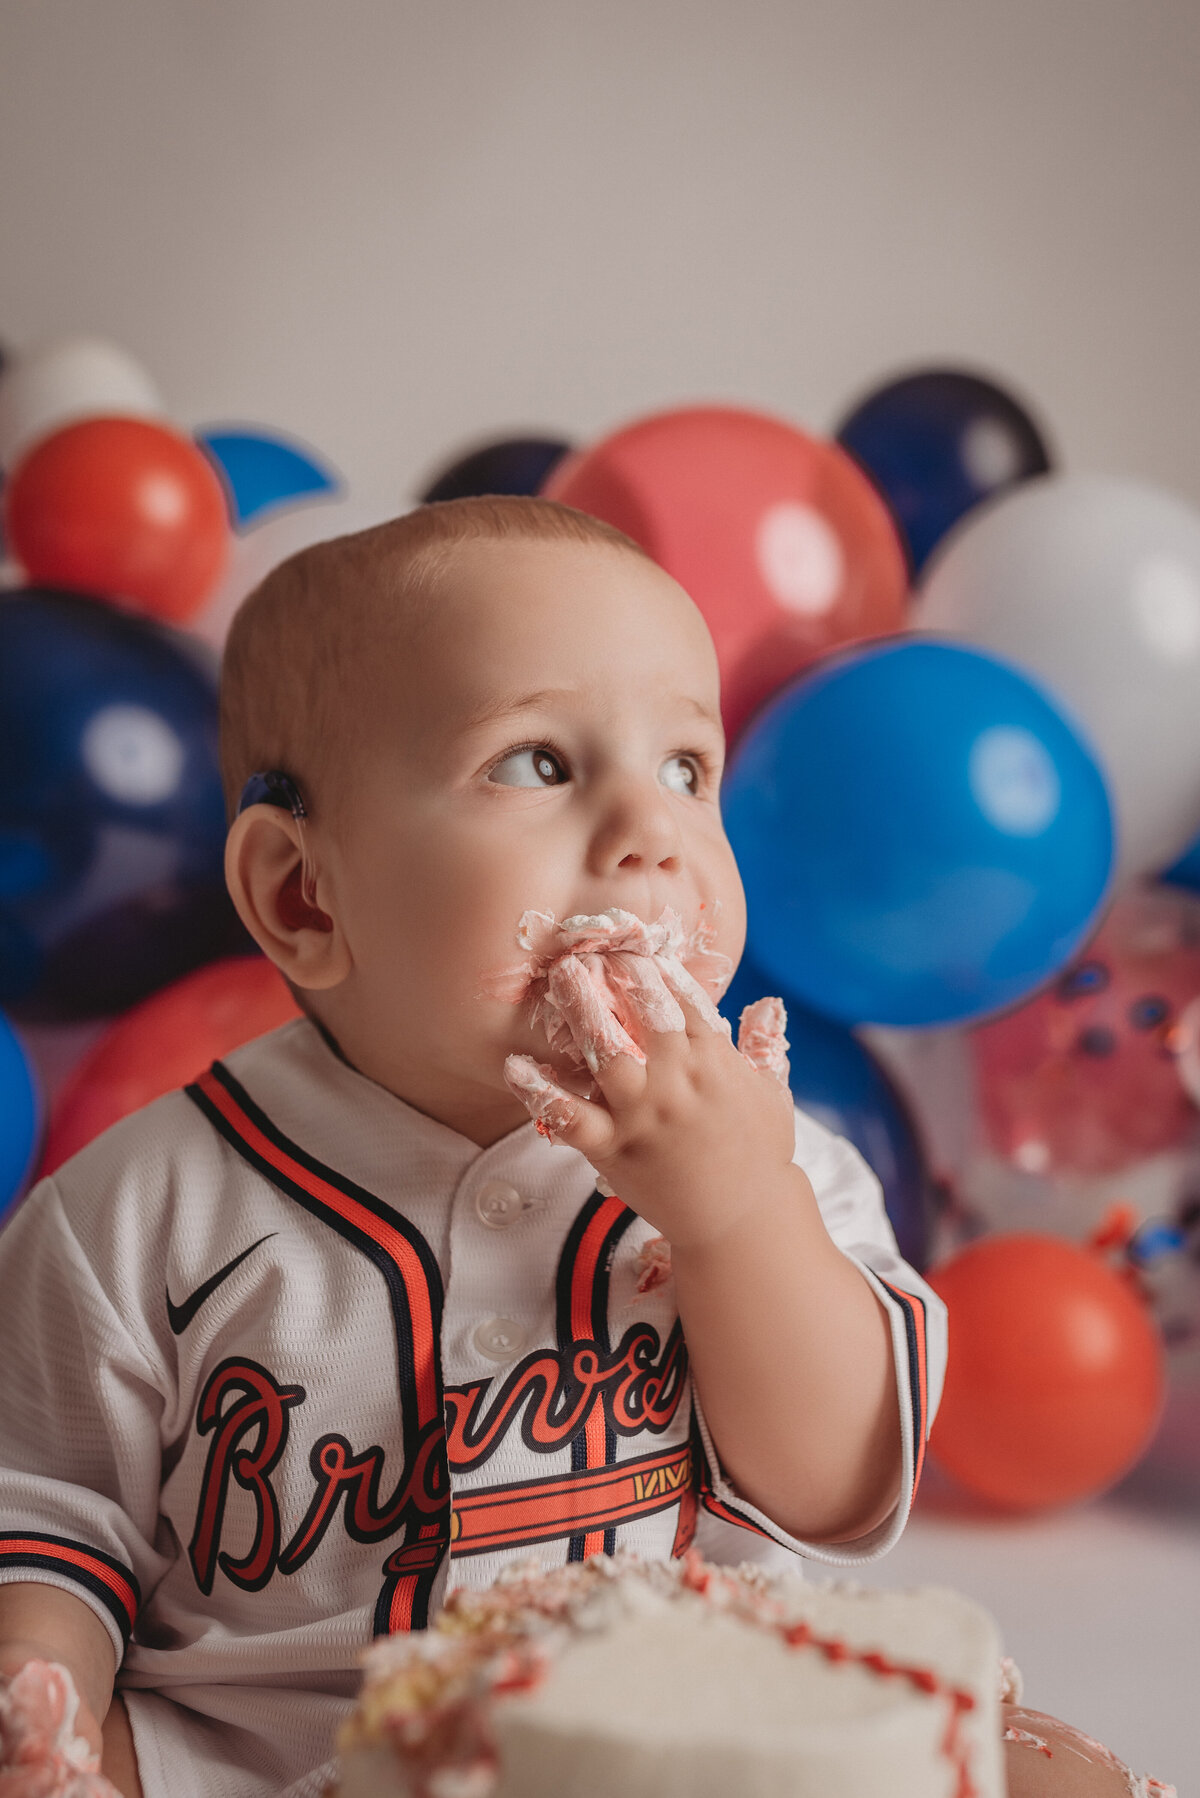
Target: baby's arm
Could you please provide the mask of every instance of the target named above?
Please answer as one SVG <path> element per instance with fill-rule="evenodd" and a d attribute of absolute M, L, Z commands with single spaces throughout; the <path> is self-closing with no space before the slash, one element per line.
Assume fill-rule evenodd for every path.
<path fill-rule="evenodd" d="M 897 1504 L 901 1474 L 899 1407 L 888 1317 L 858 1269 L 833 1245 L 822 1222 L 811 1185 L 800 1169 L 791 1164 L 774 1177 L 763 1172 L 755 1181 L 757 1199 L 720 1232 L 672 1248 L 672 1261 L 679 1307 L 697 1389 L 723 1467 L 741 1492 L 795 1538 L 832 1543 L 865 1535 L 883 1521 Z"/>
<path fill-rule="evenodd" d="M 162 1462 L 161 1417 L 169 1381 L 137 1309 L 140 1293 L 159 1275 L 128 1223 L 136 1188 L 117 1189 L 85 1172 L 42 1183 L 28 1196 L 0 1237 L 0 1350 L 5 1371 L 5 1396 L 0 1411 L 0 1674 L 8 1681 L 31 1661 L 60 1665 L 71 1675 L 80 1703 L 74 1732 L 110 1766 L 114 1740 L 129 1740 L 124 1708 L 112 1699 L 114 1675 L 136 1618 L 140 1590 L 152 1587 L 168 1564 L 154 1543 Z M 115 1782 L 136 1791 L 126 1775 Z"/>
<path fill-rule="evenodd" d="M 32 1582 L 0 1586 L 0 1677 L 10 1678 L 31 1659 L 60 1664 L 70 1672 L 81 1701 L 74 1726 L 98 1757 L 102 1747 L 101 1727 L 111 1702 L 116 1660 L 109 1632 L 90 1606 L 63 1589 Z"/>
<path fill-rule="evenodd" d="M 559 1089 L 522 1093 L 560 1139 L 577 1147 L 618 1194 L 670 1240 L 680 1309 L 705 1419 L 738 1493 L 784 1532 L 812 1543 L 836 1543 L 867 1535 L 895 1509 L 906 1458 L 913 1472 L 923 1434 L 923 1414 L 904 1453 L 896 1368 L 910 1323 L 919 1337 L 922 1306 L 898 1295 L 891 1276 L 922 1285 L 900 1262 L 877 1206 L 889 1247 L 873 1237 L 850 1201 L 835 1244 L 805 1173 L 795 1163 L 797 1128 L 791 1098 L 770 1059 L 736 1051 L 706 997 L 682 971 L 658 962 L 680 1007 L 678 1028 L 651 1027 L 638 1033 L 645 1056 L 594 1049 L 582 967 L 567 957 L 551 973 L 552 988 L 599 1087 L 604 1103 L 584 1101 Z M 883 1274 L 858 1252 L 860 1240 L 879 1252 Z M 526 1069 L 510 1065 L 509 1073 L 536 1084 Z"/>

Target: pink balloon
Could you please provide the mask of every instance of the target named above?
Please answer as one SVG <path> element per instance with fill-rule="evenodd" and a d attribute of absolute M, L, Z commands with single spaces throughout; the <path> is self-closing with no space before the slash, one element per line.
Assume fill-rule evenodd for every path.
<path fill-rule="evenodd" d="M 1180 1075 L 1181 1015 L 1200 992 L 1200 902 L 1165 887 L 1133 892 L 1117 901 L 1098 935 L 1047 991 L 1028 1004 L 971 1032 L 983 1127 L 993 1150 L 1027 1173 L 1110 1174 L 1179 1144 L 1196 1128 L 1197 1112 Z"/>
<path fill-rule="evenodd" d="M 818 657 L 850 643 L 896 633 L 906 623 L 907 573 L 903 550 L 887 507 L 864 473 L 839 444 L 808 436 L 785 421 L 742 408 L 709 406 L 682 408 L 638 420 L 556 466 L 547 481 L 544 495 L 598 517 L 630 535 L 687 590 L 707 620 L 719 657 L 724 724 L 731 742 L 763 700 Z"/>

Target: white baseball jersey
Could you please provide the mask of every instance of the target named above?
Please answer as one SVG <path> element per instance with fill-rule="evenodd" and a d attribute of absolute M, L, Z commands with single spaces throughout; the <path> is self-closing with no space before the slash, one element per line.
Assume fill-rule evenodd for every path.
<path fill-rule="evenodd" d="M 862 1540 L 826 1548 L 793 1539 L 728 1483 L 691 1388 L 670 1275 L 642 1253 L 656 1232 L 598 1184 L 579 1152 L 544 1140 L 531 1122 L 484 1149 L 353 1071 L 303 1019 L 241 1049 L 194 1084 L 120 1123 L 32 1191 L 0 1239 L 0 1318 L 5 1394 L 0 1421 L 0 1579 L 61 1585 L 91 1605 L 112 1632 L 147 1798 L 315 1798 L 331 1773 L 332 1739 L 357 1687 L 357 1658 L 374 1633 L 424 1626 L 451 1585 L 485 1583 L 514 1555 L 553 1565 L 624 1545 L 649 1558 L 679 1554 L 693 1538 L 710 1559 L 741 1562 L 782 1548 L 834 1565 L 880 1555 L 903 1529 L 945 1366 L 945 1314 L 939 1300 L 898 1255 L 875 1179 L 851 1147 L 797 1111 L 795 1159 L 810 1177 L 831 1237 L 861 1269 L 891 1317 L 904 1445 L 903 1497 L 888 1521 Z"/>

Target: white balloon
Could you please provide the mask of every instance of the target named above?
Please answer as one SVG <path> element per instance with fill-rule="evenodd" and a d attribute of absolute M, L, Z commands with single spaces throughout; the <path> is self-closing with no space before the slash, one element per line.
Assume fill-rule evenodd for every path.
<path fill-rule="evenodd" d="M 1200 830 L 1200 512 L 1176 496 L 1125 479 L 1050 474 L 1028 482 L 967 518 L 937 553 L 925 575 L 915 617 L 917 628 L 956 634 L 973 645 L 1016 661 L 1051 690 L 1084 728 L 1110 781 L 1118 828 L 1118 869 L 1122 878 L 1159 870 L 1174 860 Z"/>
<path fill-rule="evenodd" d="M 89 416 L 163 416 L 165 408 L 153 380 L 137 361 L 118 346 L 98 338 L 74 337 L 47 343 L 13 359 L 0 379 L 0 465 L 9 468 L 39 439 L 68 424 Z"/>

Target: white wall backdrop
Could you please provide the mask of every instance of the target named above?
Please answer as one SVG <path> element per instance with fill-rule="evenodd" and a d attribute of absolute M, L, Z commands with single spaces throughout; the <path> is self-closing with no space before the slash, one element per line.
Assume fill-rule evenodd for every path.
<path fill-rule="evenodd" d="M 433 464 L 483 433 L 537 425 L 580 439 L 664 402 L 724 397 L 778 410 L 820 431 L 878 374 L 923 360 L 950 359 L 992 370 L 1035 401 L 1071 465 L 1143 475 L 1200 500 L 1200 332 L 1197 328 L 1200 6 L 1184 0 L 574 0 L 0 0 L 0 340 L 15 346 L 80 329 L 117 338 L 148 364 L 181 422 L 250 421 L 291 429 L 330 457 L 372 506 L 408 500 Z"/>

